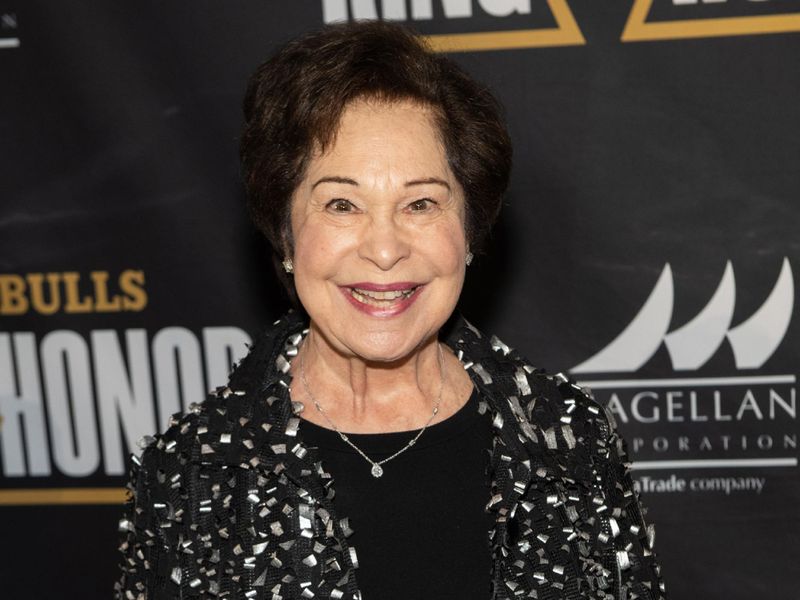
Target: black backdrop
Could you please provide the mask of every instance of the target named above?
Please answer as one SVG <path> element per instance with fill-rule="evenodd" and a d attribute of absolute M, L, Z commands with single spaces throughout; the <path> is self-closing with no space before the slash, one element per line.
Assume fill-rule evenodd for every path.
<path fill-rule="evenodd" d="M 286 302 L 273 277 L 265 245 L 245 220 L 236 156 L 241 94 L 248 74 L 282 41 L 335 17 L 403 17 L 495 91 L 506 107 L 516 151 L 512 188 L 489 253 L 472 264 L 461 307 L 466 316 L 551 371 L 572 369 L 615 413 L 631 448 L 672 598 L 797 598 L 796 561 L 800 540 L 796 402 L 798 323 L 794 313 L 794 272 L 800 259 L 800 110 L 800 7 L 796 0 L 396 0 L 291 0 L 55 2 L 0 2 L 1 153 L 0 232 L 0 586 L 3 598 L 102 598 L 111 595 L 125 457 L 140 436 L 164 428 L 164 416 L 201 398 L 204 389 L 220 384 L 231 360 L 243 354 L 247 337 L 285 310 Z"/>

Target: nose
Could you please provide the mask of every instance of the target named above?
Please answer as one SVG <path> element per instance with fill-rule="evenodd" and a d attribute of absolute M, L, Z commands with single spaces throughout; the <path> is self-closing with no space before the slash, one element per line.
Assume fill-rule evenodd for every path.
<path fill-rule="evenodd" d="M 407 234 L 403 229 L 402 225 L 396 222 L 392 215 L 373 215 L 371 219 L 366 223 L 358 253 L 361 258 L 374 264 L 383 271 L 388 271 L 410 255 L 410 249 Z"/>

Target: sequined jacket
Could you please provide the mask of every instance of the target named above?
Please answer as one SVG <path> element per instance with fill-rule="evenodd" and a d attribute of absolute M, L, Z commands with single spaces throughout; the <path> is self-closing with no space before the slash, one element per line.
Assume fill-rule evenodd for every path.
<path fill-rule="evenodd" d="M 182 415 L 175 415 L 167 432 L 152 439 L 139 458 L 133 457 L 127 510 L 120 524 L 123 560 L 115 594 L 119 600 L 193 598 L 292 600 L 306 598 L 359 600 L 357 551 L 347 539 L 352 532 L 346 516 L 337 513 L 332 491 L 334 483 L 313 449 L 303 445 L 299 415 L 302 405 L 289 400 L 289 361 L 296 352 L 305 324 L 292 312 L 266 331 L 233 373 L 228 384 Z M 488 532 L 493 559 L 492 573 L 487 573 L 487 587 L 493 600 L 518 598 L 555 599 L 654 600 L 666 597 L 653 551 L 653 528 L 645 525 L 629 472 L 624 444 L 603 408 L 566 376 L 535 369 L 496 338 L 488 339 L 462 318 L 447 339 L 481 394 L 480 410 L 492 413 L 494 436 L 487 476 L 492 486 L 487 508 L 495 517 L 494 528 Z"/>

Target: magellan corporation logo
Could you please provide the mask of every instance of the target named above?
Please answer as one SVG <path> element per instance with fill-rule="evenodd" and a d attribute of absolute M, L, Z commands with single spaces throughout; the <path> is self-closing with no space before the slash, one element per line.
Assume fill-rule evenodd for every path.
<path fill-rule="evenodd" d="M 17 34 L 18 26 L 17 15 L 13 12 L 2 12 L 0 15 L 0 49 L 16 48 L 20 46 L 20 40 Z"/>
<path fill-rule="evenodd" d="M 530 0 L 413 0 L 409 3 L 404 0 L 322 0 L 323 20 L 327 23 L 350 20 L 376 19 L 380 18 L 389 21 L 411 22 L 421 28 L 435 19 L 440 19 L 465 29 L 456 33 L 430 33 L 425 36 L 433 47 L 439 51 L 494 50 L 503 49 L 579 45 L 585 44 L 585 39 L 566 0 L 541 0 L 537 3 Z M 469 26 L 477 23 L 479 30 L 470 30 Z M 481 25 L 492 24 L 488 30 Z"/>
<path fill-rule="evenodd" d="M 786 338 L 794 308 L 794 278 L 789 260 L 785 257 L 771 290 L 759 308 L 741 322 L 732 326 L 737 290 L 733 265 L 728 260 L 717 288 L 702 310 L 685 324 L 671 330 L 675 292 L 671 267 L 667 263 L 638 313 L 616 338 L 588 359 L 569 370 L 613 413 L 626 435 L 636 471 L 674 471 L 665 481 L 649 475 L 639 476 L 639 484 L 648 491 L 725 491 L 743 490 L 761 492 L 767 477 L 741 475 L 746 470 L 797 467 L 796 374 L 773 372 L 768 363 Z M 673 374 L 663 378 L 639 379 L 634 374 L 665 346 Z M 726 342 L 734 360 L 722 373 L 705 374 L 704 367 Z M 674 473 L 685 468 L 704 473 L 703 477 L 682 480 Z M 657 489 L 671 484 L 674 489 Z"/>
<path fill-rule="evenodd" d="M 646 363 L 655 353 L 662 341 L 666 344 L 675 371 L 697 370 L 708 361 L 727 337 L 731 345 L 737 368 L 760 368 L 775 351 L 785 335 L 791 319 L 794 297 L 794 283 L 789 261 L 785 258 L 778 278 L 768 298 L 752 316 L 734 328 L 730 328 L 735 306 L 735 282 L 734 273 L 730 260 L 726 265 L 722 278 L 713 296 L 697 316 L 680 328 L 668 333 L 673 308 L 674 290 L 671 268 L 666 264 L 652 292 L 640 311 L 622 333 L 600 352 L 572 369 L 572 373 L 603 372 L 634 372 Z"/>

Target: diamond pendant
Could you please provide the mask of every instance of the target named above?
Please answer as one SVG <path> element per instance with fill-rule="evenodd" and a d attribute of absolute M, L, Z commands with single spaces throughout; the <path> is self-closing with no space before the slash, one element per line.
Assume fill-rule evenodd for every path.
<path fill-rule="evenodd" d="M 378 464 L 373 464 L 372 468 L 371 469 L 371 473 L 373 477 L 378 478 L 382 476 L 383 475 L 383 471 L 382 467 Z"/>

